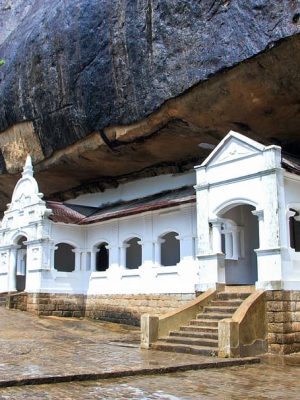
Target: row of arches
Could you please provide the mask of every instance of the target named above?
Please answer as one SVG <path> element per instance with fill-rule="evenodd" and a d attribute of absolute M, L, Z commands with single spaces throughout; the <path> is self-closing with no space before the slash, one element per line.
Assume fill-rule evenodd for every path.
<path fill-rule="evenodd" d="M 180 260 L 180 242 L 178 238 L 177 239 L 178 233 L 176 232 L 170 232 L 160 237 L 160 264 L 163 266 L 169 266 L 176 265 Z M 135 237 L 125 241 L 126 254 L 125 257 L 125 267 L 128 269 L 135 269 L 142 265 L 142 245 L 139 237 Z M 104 271 L 108 269 L 109 265 L 109 254 L 108 243 L 104 242 L 99 245 L 97 250 L 96 263 L 96 271 Z"/>
<path fill-rule="evenodd" d="M 176 265 L 180 260 L 180 242 L 178 238 L 178 233 L 173 231 L 174 232 L 169 232 L 160 237 L 160 264 L 163 266 L 169 266 Z M 56 245 L 56 249 L 54 255 L 54 267 L 57 271 L 66 272 L 73 272 L 75 269 L 75 247 L 66 243 L 60 243 Z M 142 255 L 143 247 L 141 243 L 141 239 L 138 237 L 134 237 L 124 241 L 125 255 L 125 265 L 126 269 L 136 269 L 142 265 Z M 110 263 L 109 244 L 106 242 L 102 242 L 97 246 L 96 251 L 95 270 L 100 272 L 105 271 L 109 268 Z"/>

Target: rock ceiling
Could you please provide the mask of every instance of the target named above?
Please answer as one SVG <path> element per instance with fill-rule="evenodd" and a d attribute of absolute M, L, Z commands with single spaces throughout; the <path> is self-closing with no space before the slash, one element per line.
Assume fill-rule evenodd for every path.
<path fill-rule="evenodd" d="M 206 68 L 206 76 L 191 77 L 188 82 L 183 80 L 180 68 L 176 82 L 176 68 L 170 72 L 162 71 L 160 77 L 164 94 L 158 98 L 150 95 L 149 82 L 145 82 L 146 89 L 138 88 L 135 96 L 139 95 L 137 103 L 142 105 L 137 110 L 131 109 L 132 93 L 128 94 L 128 103 L 122 108 L 105 88 L 106 92 L 94 97 L 90 86 L 60 82 L 60 107 L 44 115 L 45 110 L 52 107 L 57 97 L 52 97 L 50 84 L 45 88 L 45 78 L 39 68 L 44 63 L 40 58 L 41 51 L 35 51 L 30 57 L 31 62 L 35 62 L 34 74 L 29 76 L 32 86 L 24 90 L 25 75 L 31 71 L 22 69 L 17 55 L 12 57 L 8 49 L 8 39 L 18 39 L 13 34 L 0 45 L 0 57 L 9 59 L 0 73 L 0 93 L 3 97 L 0 106 L 0 122 L 2 132 L 0 136 L 0 209 L 5 209 L 27 153 L 32 153 L 35 164 L 35 172 L 42 192 L 49 198 L 55 200 L 68 199 L 82 193 L 104 190 L 127 180 L 164 173 L 183 171 L 200 162 L 209 154 L 210 148 L 218 143 L 231 128 L 264 143 L 281 145 L 285 152 L 298 156 L 300 152 L 300 37 L 297 32 L 298 28 L 297 12 L 293 9 L 291 15 L 293 28 L 289 34 L 275 39 L 269 37 L 263 48 L 252 51 L 243 58 L 240 53 L 238 61 L 233 53 L 231 63 L 224 62 L 221 66 Z M 120 76 L 115 77 L 123 86 L 117 88 L 127 100 L 124 91 L 134 89 L 131 82 Z M 62 88 L 65 84 L 65 91 L 73 94 L 70 103 L 62 95 Z M 224 18 L 220 10 L 210 18 Z M 89 85 L 97 71 L 93 70 L 93 74 L 87 76 Z M 100 90 L 96 79 L 93 86 L 96 94 Z M 93 124 L 89 118 L 88 106 L 93 114 Z M 201 58 L 198 69 L 205 68 Z M 192 56 L 192 61 L 197 72 L 197 64 Z M 280 17 L 272 16 L 280 25 Z M 120 109 L 123 114 L 115 115 L 115 111 Z M 39 43 L 32 43 L 33 48 L 37 48 Z M 64 53 L 56 53 L 55 57 L 59 57 Z M 84 74 L 88 67 L 83 65 Z M 90 93 L 81 92 L 88 88 Z M 171 88 L 167 94 L 168 83 Z M 143 75 L 139 84 L 143 84 Z M 155 89 L 159 93 L 159 84 Z M 74 108 L 74 96 L 77 104 Z M 115 72 L 121 73 L 116 67 Z M 155 14 L 152 9 L 152 19 Z"/>

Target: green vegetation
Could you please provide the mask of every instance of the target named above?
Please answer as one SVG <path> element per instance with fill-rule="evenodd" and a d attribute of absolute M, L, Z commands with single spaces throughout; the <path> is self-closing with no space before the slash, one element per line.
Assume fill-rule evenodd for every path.
<path fill-rule="evenodd" d="M 2 59 L 0 59 L 0 67 L 5 64 L 5 61 Z"/>

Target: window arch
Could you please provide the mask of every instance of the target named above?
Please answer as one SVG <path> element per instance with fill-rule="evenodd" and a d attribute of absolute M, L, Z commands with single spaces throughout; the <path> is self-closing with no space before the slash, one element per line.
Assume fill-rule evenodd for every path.
<path fill-rule="evenodd" d="M 96 261 L 96 263 L 95 270 L 100 272 L 101 271 L 105 271 L 108 269 L 109 265 L 109 249 L 107 249 L 108 244 L 107 242 L 103 242 L 97 246 Z"/>
<path fill-rule="evenodd" d="M 142 263 L 142 247 L 140 243 L 140 238 L 136 237 L 130 239 L 125 242 L 126 250 L 126 257 L 125 265 L 127 269 L 135 269 L 139 267 Z"/>
<path fill-rule="evenodd" d="M 178 238 L 177 239 L 178 233 L 173 231 L 174 232 L 169 232 L 161 236 L 161 265 L 164 266 L 172 266 L 177 264 L 180 260 L 180 242 Z"/>
<path fill-rule="evenodd" d="M 73 272 L 75 269 L 75 247 L 67 243 L 60 243 L 56 245 L 56 249 L 54 255 L 54 267 L 57 271 L 64 272 Z"/>
<path fill-rule="evenodd" d="M 293 249 L 297 252 L 299 252 L 300 250 L 300 227 L 299 214 L 300 214 L 298 210 L 291 208 L 289 210 L 290 215 L 289 218 L 289 227 L 290 247 Z"/>

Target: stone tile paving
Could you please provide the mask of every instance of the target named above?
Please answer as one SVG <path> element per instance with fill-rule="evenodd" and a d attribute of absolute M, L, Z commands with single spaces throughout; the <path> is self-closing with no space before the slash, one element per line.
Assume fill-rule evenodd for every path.
<path fill-rule="evenodd" d="M 15 310 L 0 309 L 0 380 L 32 376 L 61 375 L 72 373 L 83 373 L 95 371 L 117 371 L 121 369 L 157 367 L 195 362 L 208 361 L 215 362 L 215 359 L 169 353 L 149 351 L 142 351 L 138 348 L 139 332 L 137 328 L 93 321 L 67 319 L 41 318 Z M 257 365 L 174 373 L 93 381 L 62 383 L 0 388 L 0 400 L 43 399 L 51 400 L 104 399 L 161 400 L 218 399 L 287 399 L 291 400 L 300 398 L 300 356 L 294 356 L 278 359 L 291 365 L 274 365 L 278 360 L 270 357 L 265 358 L 268 363 Z"/>
<path fill-rule="evenodd" d="M 76 382 L 46 385 L 28 386 L 9 388 L 0 388 L 0 400 L 19 400 L 23 399 L 38 400 L 44 399 L 51 400 L 71 400 L 114 399 L 121 400 L 125 399 L 138 400 L 187 400 L 194 399 L 201 400 L 210 399 L 231 400 L 252 399 L 250 400 L 281 399 L 298 400 L 300 396 L 300 366 L 284 366 L 260 364 L 259 365 L 232 367 L 224 369 L 211 369 L 170 374 L 145 376 L 141 377 L 130 377 L 89 382 Z"/>
<path fill-rule="evenodd" d="M 34 379 L 44 377 L 60 377 L 64 378 L 68 375 L 102 373 L 115 373 L 165 367 L 189 364 L 211 363 L 216 364 L 218 359 L 211 357 L 203 357 L 155 351 L 139 350 L 139 332 L 137 328 L 102 322 L 83 320 L 47 317 L 39 318 L 31 314 L 15 310 L 0 309 L 0 386 L 7 385 L 7 381 L 30 378 Z"/>

